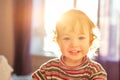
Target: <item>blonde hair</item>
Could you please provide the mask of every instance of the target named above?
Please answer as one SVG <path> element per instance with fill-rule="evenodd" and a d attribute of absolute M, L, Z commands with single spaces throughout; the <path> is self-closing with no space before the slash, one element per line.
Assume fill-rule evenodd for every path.
<path fill-rule="evenodd" d="M 100 39 L 100 35 L 98 27 L 95 26 L 95 25 L 85 13 L 79 10 L 76 9 L 72 9 L 66 12 L 61 16 L 60 20 L 58 20 L 56 24 L 56 28 L 54 32 L 54 36 L 55 34 L 54 38 L 55 40 L 58 39 L 59 36 L 58 36 L 60 32 L 60 30 L 62 34 L 62 30 L 66 30 L 63 28 L 68 28 L 64 26 L 69 26 L 73 32 L 74 28 L 75 30 L 74 26 L 78 23 L 82 26 L 79 27 L 80 32 L 84 34 L 84 32 L 87 28 L 88 29 L 90 34 L 90 38 L 92 38 L 92 40 L 91 45 L 89 49 L 89 53 L 88 56 L 94 53 L 95 53 L 95 51 L 99 48 L 100 44 L 99 46 Z M 87 26 L 84 25 L 88 24 L 87 25 Z"/>

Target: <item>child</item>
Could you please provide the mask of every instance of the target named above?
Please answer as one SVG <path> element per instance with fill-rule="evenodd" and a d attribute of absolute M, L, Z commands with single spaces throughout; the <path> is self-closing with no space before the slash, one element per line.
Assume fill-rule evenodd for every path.
<path fill-rule="evenodd" d="M 96 27 L 86 14 L 79 10 L 73 9 L 64 13 L 61 18 L 57 23 L 56 26 L 55 37 L 58 44 L 60 48 L 62 54 L 60 58 L 56 58 L 49 61 L 42 65 L 39 69 L 35 71 L 32 75 L 33 80 L 107 80 L 107 74 L 103 68 L 100 64 L 92 60 L 87 56 L 89 52 L 90 53 L 93 53 L 90 51 L 95 51 L 91 49 L 96 49 L 97 44 L 93 44 L 96 39 L 98 38 L 96 34 L 93 30 L 96 28 Z"/>
<path fill-rule="evenodd" d="M 4 56 L 0 55 L 0 80 L 14 80 L 12 78 L 12 74 L 13 70 L 11 66 L 9 65 L 7 60 Z"/>

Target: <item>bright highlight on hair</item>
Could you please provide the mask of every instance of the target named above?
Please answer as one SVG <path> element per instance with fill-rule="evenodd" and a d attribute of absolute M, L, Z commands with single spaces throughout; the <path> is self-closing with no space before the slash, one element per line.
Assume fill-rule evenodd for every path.
<path fill-rule="evenodd" d="M 81 31 L 83 35 L 85 31 L 89 31 L 89 34 L 92 39 L 91 45 L 89 49 L 88 56 L 91 58 L 96 55 L 97 55 L 96 52 L 96 51 L 100 46 L 100 32 L 97 26 L 95 26 L 95 24 L 90 20 L 88 16 L 81 11 L 77 10 L 73 10 L 75 9 L 71 10 L 63 14 L 59 20 L 58 20 L 56 24 L 56 28 L 54 32 L 54 40 L 58 39 L 59 35 L 59 31 L 62 32 L 60 31 L 67 30 L 63 28 L 67 28 L 68 31 L 68 29 L 72 31 L 75 29 L 76 29 L 76 27 L 74 27 L 76 24 L 80 26 L 78 27 L 77 28 L 77 30 L 81 30 L 79 31 L 81 34 Z"/>

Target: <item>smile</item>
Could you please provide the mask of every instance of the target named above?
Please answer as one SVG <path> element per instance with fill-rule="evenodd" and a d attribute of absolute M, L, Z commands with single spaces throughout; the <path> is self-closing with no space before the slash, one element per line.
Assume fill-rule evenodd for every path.
<path fill-rule="evenodd" d="M 80 51 L 80 50 L 75 51 L 77 50 L 73 51 L 69 51 L 69 53 L 72 55 L 76 55 L 81 52 Z"/>

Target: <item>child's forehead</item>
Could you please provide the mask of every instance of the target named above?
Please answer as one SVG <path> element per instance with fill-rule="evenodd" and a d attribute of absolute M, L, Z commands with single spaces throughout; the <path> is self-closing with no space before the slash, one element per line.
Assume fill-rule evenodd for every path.
<path fill-rule="evenodd" d="M 69 22 L 69 20 L 65 22 L 62 22 L 60 26 L 58 28 L 59 31 L 68 32 L 77 32 L 84 33 L 85 31 L 89 31 L 89 26 L 87 22 L 83 21 L 81 21 L 77 20 L 72 22 L 73 21 Z"/>

